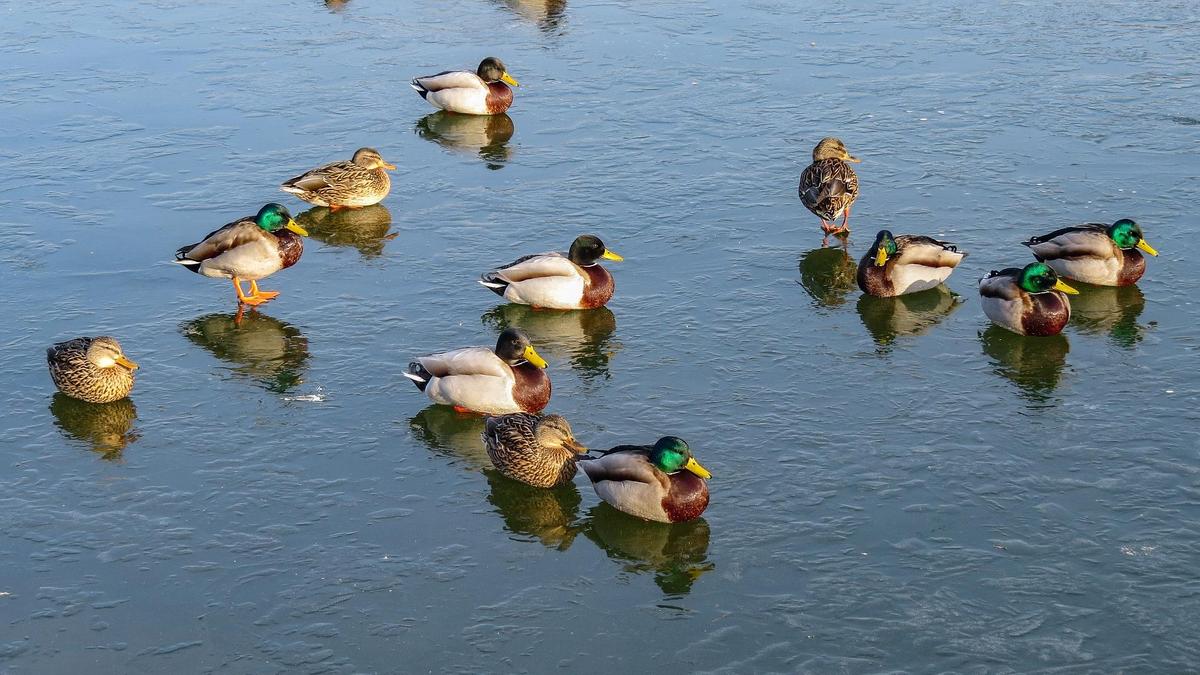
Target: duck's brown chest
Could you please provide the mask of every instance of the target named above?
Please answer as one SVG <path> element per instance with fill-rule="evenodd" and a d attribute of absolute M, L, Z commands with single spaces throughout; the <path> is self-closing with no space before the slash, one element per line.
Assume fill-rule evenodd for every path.
<path fill-rule="evenodd" d="M 1145 271 L 1146 263 L 1144 256 L 1137 250 L 1130 249 L 1121 251 L 1123 258 L 1121 267 L 1118 273 L 1116 286 L 1127 286 L 1135 284 L 1143 275 Z"/>
<path fill-rule="evenodd" d="M 501 82 L 493 82 L 488 84 L 488 93 L 486 97 L 486 106 L 488 113 L 493 115 L 505 112 L 511 105 L 513 101 L 513 91 L 509 86 Z"/>
<path fill-rule="evenodd" d="M 512 368 L 515 379 L 513 390 L 514 401 L 526 412 L 535 413 L 545 408 L 549 401 L 551 394 L 551 385 L 549 377 L 544 370 L 526 362 Z"/>
<path fill-rule="evenodd" d="M 1028 296 L 1028 303 L 1022 317 L 1022 327 L 1026 335 L 1033 336 L 1045 336 L 1056 335 L 1062 331 L 1070 318 L 1070 308 L 1069 301 L 1064 293 L 1054 290 Z"/>
<path fill-rule="evenodd" d="M 875 266 L 873 256 L 867 254 L 859 263 L 857 273 L 857 282 L 860 289 L 870 295 L 880 297 L 892 297 L 896 295 L 895 287 L 890 278 L 888 273 L 894 265 L 894 260 L 890 260 L 883 266 Z"/>
<path fill-rule="evenodd" d="M 671 522 L 681 522 L 697 518 L 703 513 L 709 502 L 709 493 L 706 481 L 690 471 L 680 471 L 670 475 L 670 488 L 662 503 L 663 508 Z"/>
<path fill-rule="evenodd" d="M 584 289 L 580 304 L 581 308 L 589 309 L 604 306 L 611 298 L 615 289 L 614 281 L 610 273 L 600 264 L 596 264 L 581 268 L 588 276 L 588 281 Z"/>
<path fill-rule="evenodd" d="M 301 236 L 289 231 L 285 230 L 275 235 L 278 240 L 279 253 L 281 261 L 281 269 L 285 269 L 295 264 L 300 258 L 303 252 L 303 240 Z"/>

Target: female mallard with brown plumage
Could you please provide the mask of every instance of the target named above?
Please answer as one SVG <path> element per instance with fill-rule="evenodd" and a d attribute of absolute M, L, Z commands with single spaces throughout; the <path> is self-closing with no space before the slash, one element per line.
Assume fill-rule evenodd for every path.
<path fill-rule="evenodd" d="M 92 403 L 107 403 L 125 398 L 129 395 L 134 383 L 133 371 L 139 366 L 125 356 L 118 341 L 114 337 L 100 336 L 96 337 L 81 337 L 56 344 L 47 349 L 47 360 L 51 377 L 57 388 L 65 395 Z"/>
<path fill-rule="evenodd" d="M 1054 270 L 1044 263 L 1036 262 L 1021 268 L 1008 268 L 998 271 L 994 270 L 980 280 L 979 286 L 982 307 L 986 315 L 996 324 L 1021 335 L 1046 336 L 1059 334 L 1070 318 L 1071 310 L 1067 294 L 1078 294 L 1076 290 L 1060 280 Z"/>
<path fill-rule="evenodd" d="M 576 441 L 569 423 L 560 415 L 541 416 L 523 412 L 487 417 L 482 437 L 489 457 L 496 468 L 507 477 L 536 487 L 551 488 L 570 482 L 576 474 L 577 457 L 588 449 Z"/>
<path fill-rule="evenodd" d="M 513 102 L 513 92 L 509 86 L 520 86 L 509 74 L 499 58 L 487 57 L 481 61 L 476 71 L 447 71 L 433 75 L 414 78 L 411 82 L 412 88 L 432 105 L 448 111 L 480 115 L 493 115 L 505 112 Z"/>
<path fill-rule="evenodd" d="M 849 154 L 843 142 L 839 138 L 828 137 L 821 140 L 813 150 L 813 161 L 802 173 L 799 185 L 799 197 L 805 207 L 820 218 L 822 230 L 827 234 L 841 234 L 849 231 L 848 223 L 851 207 L 857 198 L 859 191 L 857 175 L 847 162 L 857 163 L 861 160 Z M 839 215 L 843 217 L 842 224 L 836 227 L 833 223 Z"/>
<path fill-rule="evenodd" d="M 574 240 L 568 253 L 550 252 L 525 256 L 505 266 L 482 275 L 479 283 L 511 302 L 542 308 L 561 309 L 590 309 L 604 306 L 614 293 L 614 283 L 611 274 L 597 262 L 601 259 L 621 261 L 622 257 L 608 250 L 600 239 L 592 235 L 581 235 Z"/>
<path fill-rule="evenodd" d="M 1090 284 L 1105 286 L 1127 286 L 1136 283 L 1145 272 L 1145 260 L 1139 250 L 1156 257 L 1158 252 L 1145 241 L 1140 226 L 1132 219 L 1121 219 L 1110 225 L 1091 223 L 1060 229 L 1045 235 L 1035 237 L 1023 243 L 1031 249 L 1036 258 L 1053 268 L 1060 276 Z"/>
<path fill-rule="evenodd" d="M 175 262 L 205 277 L 232 279 L 239 302 L 253 306 L 264 303 L 278 296 L 278 292 L 260 291 L 256 281 L 297 263 L 303 252 L 302 236 L 307 236 L 307 232 L 295 223 L 286 207 L 276 203 L 270 203 L 261 208 L 257 215 L 239 219 L 209 234 L 200 242 L 177 249 Z M 243 280 L 251 281 L 251 295 L 246 295 L 241 286 Z"/>
<path fill-rule="evenodd" d="M 359 208 L 377 204 L 385 198 L 390 190 L 391 185 L 387 170 L 394 170 L 396 166 L 383 160 L 379 152 L 372 148 L 365 147 L 357 150 L 350 161 L 337 161 L 308 171 L 281 184 L 280 189 L 314 205 L 328 207 L 332 210 L 343 208 Z"/>
<path fill-rule="evenodd" d="M 703 513 L 709 503 L 709 494 L 706 480 L 712 475 L 695 460 L 686 442 L 676 437 L 662 437 L 654 446 L 619 446 L 603 452 L 602 457 L 580 461 L 580 466 L 592 482 L 597 495 L 617 509 L 634 516 L 648 520 L 672 523 L 695 519 Z"/>
<path fill-rule="evenodd" d="M 892 297 L 931 289 L 944 282 L 967 254 L 958 250 L 953 244 L 918 235 L 907 235 L 893 236 L 889 230 L 881 230 L 877 235 L 874 243 L 858 264 L 857 282 L 863 292 L 880 297 Z"/>
<path fill-rule="evenodd" d="M 522 412 L 538 412 L 547 405 L 551 394 L 551 382 L 543 370 L 548 365 L 538 354 L 523 331 L 509 327 L 501 333 L 494 349 L 483 347 L 471 347 L 420 357 L 411 363 L 404 376 L 414 381 L 417 387 L 436 403 L 453 406 L 460 411 L 499 414 Z"/>

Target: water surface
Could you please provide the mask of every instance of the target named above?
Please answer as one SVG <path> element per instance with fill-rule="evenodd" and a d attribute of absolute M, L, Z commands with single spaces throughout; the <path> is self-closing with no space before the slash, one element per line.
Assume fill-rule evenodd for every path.
<path fill-rule="evenodd" d="M 304 2 L 268 5 L 164 0 L 129 8 L 64 0 L 2 9 L 0 248 L 4 425 L 0 487 L 0 670 L 13 673 L 525 671 L 602 672 L 1184 672 L 1200 669 L 1198 406 L 1198 285 L 1190 240 L 1196 229 L 1200 21 L 1194 3 L 871 3 L 814 8 L 791 2 Z M 487 343 L 506 325 L 525 326 L 550 363 L 554 410 L 595 448 L 679 434 L 714 473 L 712 503 L 702 520 L 675 528 L 631 520 L 598 501 L 585 480 L 551 493 L 511 483 L 488 469 L 477 419 L 432 406 L 400 375 L 414 354 Z M 988 270 L 1029 261 L 1022 239 L 1077 222 L 1135 217 L 1161 253 L 1136 289 L 1085 289 L 1062 337 L 1031 341 L 988 326 L 974 284 Z M 302 261 L 262 284 L 282 296 L 238 321 L 230 287 L 167 264 L 174 249 L 270 200 L 284 200 L 312 232 Z M 611 265 L 618 290 L 608 309 L 584 315 L 505 306 L 473 280 L 491 266 L 568 243 L 579 233 L 595 232 L 627 261 Z M 947 238 L 971 253 L 944 289 L 891 303 L 859 298 L 852 267 L 881 227 Z M 92 409 L 55 396 L 42 357 L 51 342 L 99 332 L 116 335 L 141 368 L 131 401 Z M 383 205 L 347 214 L 310 209 L 276 190 L 281 180 L 370 144 L 401 167 Z M 817 222 L 796 200 L 796 181 L 816 140 L 838 134 L 863 162 L 848 251 L 821 248 Z M 436 113 L 407 87 L 411 76 L 477 64 L 498 54 L 523 84 L 507 117 L 465 121 Z"/>

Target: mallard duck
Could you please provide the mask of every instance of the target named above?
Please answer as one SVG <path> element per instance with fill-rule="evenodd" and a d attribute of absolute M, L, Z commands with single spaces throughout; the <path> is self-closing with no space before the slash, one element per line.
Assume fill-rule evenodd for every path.
<path fill-rule="evenodd" d="M 1035 237 L 1023 243 L 1030 248 L 1036 258 L 1050 266 L 1061 276 L 1089 284 L 1105 286 L 1127 286 L 1136 283 L 1145 272 L 1145 259 L 1137 249 L 1156 257 L 1158 252 L 1145 241 L 1140 226 L 1132 219 L 1121 219 L 1110 225 L 1091 223 L 1060 229 L 1045 235 Z"/>
<path fill-rule="evenodd" d="M 918 235 L 902 235 L 894 237 L 889 230 L 881 230 L 877 235 L 873 245 L 859 262 L 857 273 L 857 284 L 864 293 L 880 297 L 892 297 L 931 289 L 945 281 L 967 253 L 959 251 L 953 244 Z"/>
<path fill-rule="evenodd" d="M 513 102 L 513 92 L 508 85 L 519 86 L 519 82 L 509 75 L 503 63 L 494 56 L 483 59 L 474 73 L 467 71 L 446 71 L 433 75 L 414 78 L 411 82 L 412 88 L 435 107 L 454 112 L 481 115 L 492 115 L 505 112 Z"/>
<path fill-rule="evenodd" d="M 608 250 L 600 239 L 592 235 L 581 235 L 572 242 L 568 253 L 550 252 L 524 256 L 505 266 L 482 275 L 479 283 L 511 302 L 542 308 L 563 309 L 590 309 L 604 306 L 614 293 L 614 282 L 609 272 L 597 262 L 601 259 L 621 261 L 622 257 Z"/>
<path fill-rule="evenodd" d="M 551 396 L 551 382 L 543 370 L 548 364 L 538 354 L 523 331 L 509 327 L 501 333 L 494 349 L 483 347 L 471 347 L 420 357 L 410 364 L 405 376 L 414 381 L 417 387 L 436 403 L 453 406 L 462 412 L 497 414 L 520 412 L 538 412 L 546 406 Z"/>
<path fill-rule="evenodd" d="M 139 366 L 125 356 L 118 341 L 110 336 L 93 337 L 81 337 L 56 344 L 47 349 L 47 361 L 51 377 L 56 387 L 65 395 L 92 403 L 106 403 L 126 398 L 134 385 L 134 372 Z"/>
<path fill-rule="evenodd" d="M 857 163 L 862 161 L 849 154 L 843 142 L 839 138 L 828 137 L 821 140 L 813 150 L 813 161 L 802 173 L 799 185 L 799 197 L 806 208 L 820 218 L 822 230 L 827 234 L 841 234 L 849 231 L 848 220 L 852 206 L 859 192 L 857 175 L 847 162 Z M 832 223 L 840 215 L 843 219 L 841 226 L 836 226 Z"/>
<path fill-rule="evenodd" d="M 176 262 L 197 273 L 210 278 L 231 278 L 235 288 L 239 302 L 253 306 L 262 304 L 278 296 L 278 292 L 260 291 L 256 281 L 297 263 L 303 252 L 303 242 L 300 236 L 307 236 L 307 232 L 295 222 L 286 207 L 276 203 L 268 203 L 256 215 L 239 219 L 207 235 L 201 242 L 182 247 L 176 251 Z M 250 295 L 246 295 L 241 286 L 243 279 L 251 282 Z"/>
<path fill-rule="evenodd" d="M 577 455 L 586 453 L 588 449 L 575 440 L 570 424 L 561 415 L 539 415 L 521 412 L 487 417 L 482 437 L 489 457 L 496 468 L 507 477 L 536 487 L 551 488 L 570 482 L 576 474 Z"/>
<path fill-rule="evenodd" d="M 642 519 L 663 522 L 680 522 L 695 519 L 701 515 L 708 505 L 709 495 L 706 481 L 712 475 L 695 460 L 687 443 L 678 437 L 662 437 L 654 446 L 619 446 L 603 452 L 603 457 L 581 461 L 580 466 L 591 481 L 598 496 L 619 510 Z"/>
<path fill-rule="evenodd" d="M 1078 294 L 1076 290 L 1060 280 L 1054 270 L 1044 263 L 1036 262 L 1021 268 L 1008 268 L 998 271 L 994 270 L 980 280 L 979 286 L 982 307 L 986 315 L 996 324 L 1021 335 L 1046 336 L 1059 334 L 1070 318 L 1070 303 L 1065 294 Z"/>
<path fill-rule="evenodd" d="M 334 210 L 345 208 L 359 208 L 377 204 L 385 198 L 390 190 L 391 185 L 387 170 L 394 170 L 396 166 L 383 160 L 378 151 L 372 148 L 365 147 L 357 150 L 350 161 L 337 161 L 308 171 L 281 184 L 280 189 L 316 206 L 324 206 Z"/>

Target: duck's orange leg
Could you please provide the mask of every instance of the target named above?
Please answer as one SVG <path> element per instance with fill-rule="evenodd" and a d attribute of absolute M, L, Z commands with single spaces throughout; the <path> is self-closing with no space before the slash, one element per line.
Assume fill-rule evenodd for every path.
<path fill-rule="evenodd" d="M 268 301 L 278 296 L 280 292 L 268 291 L 261 291 L 258 287 L 256 280 L 251 280 L 251 297 L 258 298 L 263 302 Z"/>

